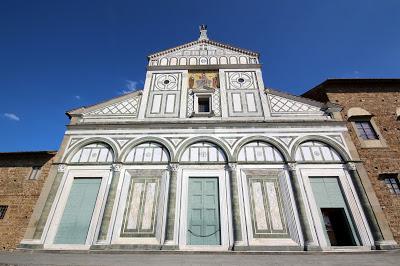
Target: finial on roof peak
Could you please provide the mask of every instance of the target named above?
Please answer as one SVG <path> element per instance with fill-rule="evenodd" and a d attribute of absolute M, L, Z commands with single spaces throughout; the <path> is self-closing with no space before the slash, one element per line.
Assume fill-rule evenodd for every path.
<path fill-rule="evenodd" d="M 199 26 L 200 34 L 198 41 L 199 40 L 208 40 L 207 31 L 207 25 L 203 24 Z"/>

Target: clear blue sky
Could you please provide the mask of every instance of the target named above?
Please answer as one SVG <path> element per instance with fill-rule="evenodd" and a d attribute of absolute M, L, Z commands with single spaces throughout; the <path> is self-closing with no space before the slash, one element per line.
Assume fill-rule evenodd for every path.
<path fill-rule="evenodd" d="M 208 25 L 209 37 L 214 40 L 260 52 L 263 65 L 264 80 L 267 86 L 293 93 L 298 95 L 328 78 L 361 77 L 400 77 L 400 0 L 389 0 L 299 1 L 295 0 L 257 1 L 218 0 L 208 1 L 132 1 L 90 1 L 78 0 L 37 1 L 1 0 L 0 5 L 0 137 L 0 151 L 16 151 L 57 149 L 63 136 L 68 120 L 64 113 L 73 108 L 98 102 L 116 96 L 126 90 L 142 87 L 145 76 L 146 56 L 150 53 L 198 39 L 198 25 L 204 23 Z"/>

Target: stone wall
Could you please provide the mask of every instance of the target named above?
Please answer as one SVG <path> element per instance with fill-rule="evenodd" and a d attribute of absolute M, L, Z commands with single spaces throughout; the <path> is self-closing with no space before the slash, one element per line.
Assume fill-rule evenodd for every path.
<path fill-rule="evenodd" d="M 357 84 L 356 82 L 352 84 L 342 84 L 329 87 L 314 89 L 302 95 L 317 100 L 324 100 L 329 99 L 330 102 L 341 105 L 343 109 L 341 113 L 343 119 L 348 120 L 347 111 L 352 107 L 360 107 L 372 114 L 373 120 L 378 128 L 381 136 L 386 143 L 383 147 L 369 148 L 362 147 L 361 143 L 354 128 L 350 122 L 347 123 L 348 130 L 367 172 L 374 189 L 377 197 L 387 219 L 395 240 L 400 244 L 400 196 L 395 194 L 390 193 L 383 180 L 378 178 L 380 174 L 391 173 L 400 173 L 400 122 L 397 118 L 396 113 L 396 108 L 400 107 L 400 81 L 397 85 L 389 84 L 380 84 L 375 82 L 372 84 Z"/>
<path fill-rule="evenodd" d="M 43 152 L 27 152 L 5 153 L 0 153 L 0 205 L 4 205 L 9 206 L 3 219 L 0 219 L 0 249 L 5 250 L 15 249 L 23 237 L 37 200 L 41 192 L 42 187 L 48 175 L 49 170 L 52 163 L 55 152 Z M 28 180 L 33 166 L 40 166 L 41 168 L 36 180 Z"/>

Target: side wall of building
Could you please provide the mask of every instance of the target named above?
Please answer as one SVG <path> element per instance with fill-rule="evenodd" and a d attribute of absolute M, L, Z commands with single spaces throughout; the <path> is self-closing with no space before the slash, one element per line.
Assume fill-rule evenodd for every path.
<path fill-rule="evenodd" d="M 42 187 L 48 175 L 54 153 L 50 152 L 45 152 L 41 153 L 18 153 L 0 154 L 0 205 L 7 206 L 7 210 L 4 216 L 0 221 L 0 249 L 7 250 L 16 248 L 19 243 L 23 238 L 26 229 L 37 200 L 41 192 Z M 32 171 L 32 167 L 41 167 L 35 180 L 28 179 Z"/>
<path fill-rule="evenodd" d="M 393 88 L 393 85 L 379 84 L 358 84 L 354 83 L 345 85 L 336 85 L 327 89 L 327 93 L 324 89 L 314 89 L 304 94 L 304 96 L 318 100 L 328 100 L 333 103 L 341 105 L 343 109 L 341 113 L 343 120 L 348 121 L 347 126 L 352 140 L 365 167 L 374 190 L 391 229 L 394 238 L 398 243 L 400 240 L 400 198 L 398 195 L 391 193 L 380 175 L 385 174 L 400 174 L 400 122 L 397 117 L 396 110 L 399 106 L 400 100 L 400 94 L 399 89 Z M 359 107 L 369 112 L 372 116 L 371 120 L 374 124 L 378 132 L 379 138 L 383 144 L 379 147 L 365 147 L 357 133 L 355 128 L 347 117 L 349 108 Z"/>
<path fill-rule="evenodd" d="M 400 173 L 400 121 L 397 120 L 396 109 L 399 105 L 400 99 L 400 92 L 355 92 L 353 93 L 328 93 L 328 97 L 333 102 L 341 104 L 344 108 L 342 112 L 344 119 L 347 119 L 347 112 L 351 107 L 360 106 L 372 114 L 374 121 L 379 129 L 381 136 L 386 141 L 386 147 L 368 148 L 362 147 L 356 131 L 350 123 L 347 124 L 352 139 L 355 144 L 360 156 L 360 159 L 365 162 L 365 166 L 376 194 L 379 200 L 395 239 L 398 243 L 400 240 L 400 197 L 394 194 L 390 193 L 383 180 L 379 178 L 379 174 L 396 173 Z"/>

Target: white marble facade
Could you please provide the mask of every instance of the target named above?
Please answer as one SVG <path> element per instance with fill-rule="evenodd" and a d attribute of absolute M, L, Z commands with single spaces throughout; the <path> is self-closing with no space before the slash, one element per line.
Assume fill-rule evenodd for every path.
<path fill-rule="evenodd" d="M 333 108 L 320 103 L 268 89 L 264 85 L 258 54 L 209 40 L 204 26 L 200 40 L 150 55 L 144 89 L 99 104 L 70 111 L 71 122 L 65 134 L 63 145 L 58 154 L 58 168 L 49 179 L 54 182 L 43 202 L 35 222 L 38 226 L 32 236 L 23 240 L 21 244 L 40 245 L 45 249 L 123 249 L 240 250 L 300 250 L 307 245 L 324 249 L 331 249 L 309 180 L 313 177 L 333 176 L 338 178 L 351 218 L 357 240 L 356 248 L 370 248 L 374 241 L 346 164 L 351 160 L 343 135 L 347 127 L 332 118 Z M 192 177 L 214 177 L 218 179 L 219 194 L 220 242 L 216 245 L 189 245 L 187 241 L 188 227 L 188 180 Z M 102 178 L 85 243 L 75 244 L 56 244 L 54 241 L 74 178 L 93 177 Z M 304 225 L 308 228 L 309 240 L 305 241 Z M 192 76 L 197 87 L 190 90 Z M 299 212 L 299 204 L 303 204 L 304 213 Z M 295 194 L 293 181 L 299 188 Z M 211 74 L 201 76 L 204 70 Z"/>

